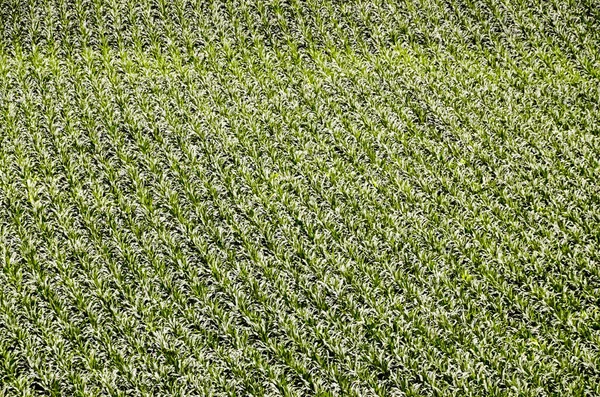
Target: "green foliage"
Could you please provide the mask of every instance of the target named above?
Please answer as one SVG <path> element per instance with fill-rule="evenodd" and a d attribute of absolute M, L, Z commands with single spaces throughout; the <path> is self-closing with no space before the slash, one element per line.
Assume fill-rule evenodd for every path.
<path fill-rule="evenodd" d="M 8 0 L 0 4 L 0 395 L 94 396 L 99 395 L 466 396 L 600 395 L 600 7 L 594 1 L 449 1 L 201 0 Z"/>

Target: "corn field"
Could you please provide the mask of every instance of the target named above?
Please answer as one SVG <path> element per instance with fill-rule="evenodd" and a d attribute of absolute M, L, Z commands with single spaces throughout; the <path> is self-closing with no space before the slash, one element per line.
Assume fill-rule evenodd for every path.
<path fill-rule="evenodd" d="M 0 396 L 600 396 L 600 3 L 596 0 L 210 0 L 0 0 Z"/>

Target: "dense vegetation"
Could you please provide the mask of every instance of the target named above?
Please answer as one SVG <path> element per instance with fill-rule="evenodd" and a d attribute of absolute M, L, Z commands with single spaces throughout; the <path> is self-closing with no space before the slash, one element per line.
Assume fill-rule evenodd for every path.
<path fill-rule="evenodd" d="M 6 0 L 0 2 L 0 395 L 45 395 L 281 395 L 288 396 L 451 395 L 580 396 L 600 394 L 600 8 L 596 1 L 420 0 L 395 1 L 257 0 L 205 1 L 179 0 Z"/>

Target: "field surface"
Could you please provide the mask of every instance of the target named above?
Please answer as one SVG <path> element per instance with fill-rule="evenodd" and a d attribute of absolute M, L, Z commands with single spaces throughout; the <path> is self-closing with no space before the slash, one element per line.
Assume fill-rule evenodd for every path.
<path fill-rule="evenodd" d="M 4 0 L 0 2 L 0 395 L 5 396 L 588 396 L 600 395 L 600 3 L 594 0 L 514 1 L 427 0 L 387 1 L 263 0 L 200 1 L 184 0 Z"/>

